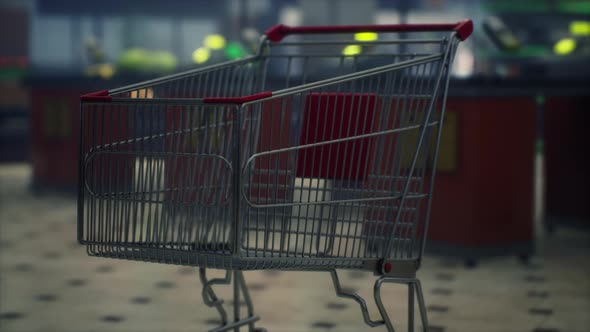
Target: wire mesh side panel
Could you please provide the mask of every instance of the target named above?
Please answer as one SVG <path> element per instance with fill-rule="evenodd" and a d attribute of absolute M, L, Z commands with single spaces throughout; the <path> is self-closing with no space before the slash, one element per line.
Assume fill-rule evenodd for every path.
<path fill-rule="evenodd" d="M 269 268 L 291 264 L 304 268 L 319 258 L 324 266 L 354 266 L 369 258 L 415 258 L 420 242 L 420 229 L 425 213 L 425 203 L 430 194 L 427 172 L 431 167 L 434 158 L 428 158 L 440 117 L 441 98 L 445 90 L 444 54 L 447 44 L 442 44 L 440 53 L 412 60 L 357 78 L 344 78 L 249 106 L 242 110 L 245 120 L 249 117 L 258 119 L 258 131 L 251 125 L 245 135 L 252 144 L 248 149 L 252 154 L 242 154 L 243 171 L 242 182 L 242 248 L 246 257 L 259 259 L 270 257 L 274 260 L 261 260 L 257 268 Z"/>
<path fill-rule="evenodd" d="M 264 68 L 257 57 L 216 65 L 209 68 L 204 68 L 185 72 L 112 90 L 110 95 L 117 98 L 155 99 L 160 98 L 194 98 L 240 96 L 252 94 L 263 91 L 265 77 Z"/>
<path fill-rule="evenodd" d="M 145 101 L 134 103 L 117 102 L 103 103 L 82 103 L 81 189 L 82 211 L 79 227 L 81 240 L 89 245 L 89 253 L 93 255 L 184 264 L 196 264 L 195 259 L 201 259 L 198 265 L 226 266 L 227 262 L 187 254 L 192 253 L 210 253 L 224 256 L 231 254 L 232 223 L 234 219 L 232 183 L 233 175 L 233 133 L 235 107 L 153 102 Z"/>
<path fill-rule="evenodd" d="M 441 52 L 441 44 L 449 33 L 431 33 L 428 39 L 428 34 L 422 33 L 407 33 L 402 39 L 399 33 L 380 33 L 375 35 L 376 41 L 361 41 L 355 40 L 353 34 L 344 34 L 326 35 L 299 35 L 287 36 L 284 40 L 274 43 L 267 40 L 263 43 L 259 61 L 262 73 L 266 74 L 265 88 L 273 91 L 295 87 L 305 84 L 333 78 L 404 61 L 427 56 Z"/>
<path fill-rule="evenodd" d="M 191 98 L 243 96 L 265 91 L 272 91 L 299 86 L 304 84 L 394 63 L 432 54 L 440 51 L 441 38 L 437 38 L 440 34 L 433 34 L 432 39 L 424 39 L 424 33 L 413 34 L 408 32 L 405 39 L 399 39 L 397 33 L 381 33 L 378 41 L 366 42 L 354 41 L 352 34 L 334 35 L 328 39 L 324 36 L 289 36 L 283 42 L 273 43 L 267 40 L 261 45 L 259 54 L 244 59 L 196 69 L 151 80 L 109 91 L 112 97 L 123 98 L 151 99 L 156 98 Z M 359 54 L 343 55 L 343 49 L 351 45 L 359 49 Z"/>

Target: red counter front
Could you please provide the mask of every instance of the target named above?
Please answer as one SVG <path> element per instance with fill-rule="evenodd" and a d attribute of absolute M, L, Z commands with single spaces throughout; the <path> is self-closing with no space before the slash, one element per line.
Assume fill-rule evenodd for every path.
<path fill-rule="evenodd" d="M 443 133 L 430 222 L 428 247 L 430 252 L 448 253 L 471 259 L 489 255 L 506 254 L 527 255 L 531 253 L 533 245 L 533 178 L 535 130 L 535 102 L 533 97 L 449 97 L 445 127 Z"/>
<path fill-rule="evenodd" d="M 31 88 L 31 95 L 32 99 L 31 104 L 32 115 L 31 120 L 31 156 L 33 167 L 33 184 L 35 188 L 52 189 L 60 189 L 75 190 L 78 182 L 79 122 L 79 115 L 80 105 L 79 98 L 81 91 L 74 91 L 66 89 L 47 89 Z"/>
<path fill-rule="evenodd" d="M 548 97 L 544 106 L 544 130 L 546 177 L 546 212 L 553 220 L 568 221 L 580 224 L 590 225 L 590 163 L 587 128 L 590 121 L 590 97 L 586 96 L 571 97 L 566 95 L 561 97 Z"/>

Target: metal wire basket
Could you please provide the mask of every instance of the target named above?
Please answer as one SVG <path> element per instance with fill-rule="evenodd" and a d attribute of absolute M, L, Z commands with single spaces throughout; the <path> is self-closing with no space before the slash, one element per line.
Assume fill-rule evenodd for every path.
<path fill-rule="evenodd" d="M 450 68 L 457 45 L 471 34 L 473 24 L 468 20 L 453 24 L 310 27 L 274 26 L 262 39 L 257 54 L 250 57 L 81 97 L 80 170 L 78 239 L 93 256 L 196 266 L 200 268 L 205 303 L 218 309 L 224 324 L 214 331 L 224 331 L 248 324 L 252 331 L 256 320 L 241 271 L 266 269 L 330 271 L 338 294 L 358 301 L 366 321 L 370 326 L 386 325 L 391 332 L 394 328 L 381 303 L 379 292 L 382 282 L 404 283 L 409 285 L 413 327 L 413 291 L 417 290 L 424 329 L 427 325 L 422 292 L 416 274 L 423 253 Z M 342 292 L 335 269 L 366 269 L 380 276 L 375 285 L 375 298 L 383 320 L 371 321 L 364 300 L 354 293 Z M 230 321 L 211 287 L 215 283 L 229 283 L 233 272 L 235 303 L 239 303 L 240 291 L 247 300 L 250 315 Z M 351 34 L 361 32 L 379 33 L 379 40 L 367 42 L 350 41 Z M 205 268 L 228 269 L 225 280 L 206 280 Z"/>

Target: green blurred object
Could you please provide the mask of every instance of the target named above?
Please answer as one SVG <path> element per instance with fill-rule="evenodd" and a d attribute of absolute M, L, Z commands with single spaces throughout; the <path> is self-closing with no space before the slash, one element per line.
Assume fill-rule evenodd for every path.
<path fill-rule="evenodd" d="M 230 42 L 225 49 L 225 55 L 231 60 L 239 59 L 247 55 L 246 51 L 244 49 L 240 43 L 234 42 Z"/>
<path fill-rule="evenodd" d="M 495 45 L 500 49 L 506 51 L 516 51 L 521 47 L 521 43 L 515 35 L 505 24 L 499 17 L 495 16 L 491 16 L 484 19 L 482 24 L 485 32 Z"/>
<path fill-rule="evenodd" d="M 163 51 L 149 51 L 138 48 L 134 48 L 123 52 L 117 61 L 117 68 L 124 71 L 149 72 L 169 72 L 175 70 L 177 66 L 177 59 L 172 53 Z"/>
<path fill-rule="evenodd" d="M 576 1 L 572 0 L 570 1 L 561 1 L 558 6 L 560 11 L 565 13 L 584 14 L 590 15 L 590 1 L 586 1 L 582 0 Z"/>
<path fill-rule="evenodd" d="M 149 61 L 148 59 L 149 55 L 145 50 L 137 48 L 133 48 L 126 51 L 121 54 L 117 61 L 117 65 L 119 69 L 130 71 L 140 71 L 144 70 L 146 66 Z"/>
<path fill-rule="evenodd" d="M 514 55 L 521 57 L 540 57 L 548 55 L 550 53 L 548 47 L 544 45 L 527 45 L 520 47 L 515 53 L 514 51 Z"/>
<path fill-rule="evenodd" d="M 21 79 L 25 77 L 27 72 L 27 69 L 18 67 L 8 67 L 6 68 L 1 68 L 0 71 L 0 81 L 9 80 L 17 80 Z"/>
<path fill-rule="evenodd" d="M 544 152 L 544 140 L 542 139 L 537 139 L 535 145 L 535 152 L 539 154 Z"/>
<path fill-rule="evenodd" d="M 496 13 L 553 13 L 576 14 L 590 14 L 590 1 L 582 0 L 563 0 L 559 1 L 547 0 L 498 0 L 494 1 L 489 1 L 484 3 L 483 6 L 485 10 Z"/>
<path fill-rule="evenodd" d="M 571 35 L 576 36 L 590 36 L 590 21 L 574 21 L 570 23 L 569 30 Z"/>
<path fill-rule="evenodd" d="M 495 1 L 489 1 L 484 3 L 484 8 L 488 11 L 496 13 L 534 13 L 547 12 L 551 10 L 551 6 L 545 1 L 535 0 L 499 0 Z"/>
<path fill-rule="evenodd" d="M 556 42 L 553 48 L 555 54 L 562 56 L 570 54 L 575 50 L 577 46 L 577 41 L 573 38 L 562 38 Z"/>
<path fill-rule="evenodd" d="M 149 55 L 148 57 L 151 68 L 156 71 L 162 71 L 169 72 L 175 70 L 177 66 L 177 59 L 172 53 L 168 52 L 159 51 L 157 52 L 148 53 Z"/>
<path fill-rule="evenodd" d="M 507 58 L 528 58 L 543 57 L 551 54 L 551 50 L 548 46 L 542 45 L 522 45 L 519 49 L 511 51 L 485 50 L 481 51 L 482 55 L 490 57 Z"/>

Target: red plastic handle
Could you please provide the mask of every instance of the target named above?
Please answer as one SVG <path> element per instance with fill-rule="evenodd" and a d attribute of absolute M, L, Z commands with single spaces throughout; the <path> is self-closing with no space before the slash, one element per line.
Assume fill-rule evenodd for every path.
<path fill-rule="evenodd" d="M 203 103 L 216 104 L 242 104 L 248 102 L 262 99 L 272 97 L 272 91 L 267 91 L 254 94 L 238 97 L 207 97 L 203 98 Z"/>
<path fill-rule="evenodd" d="M 292 27 L 281 24 L 272 27 L 265 32 L 268 39 L 274 42 L 280 41 L 285 37 L 292 34 L 318 34 L 341 33 L 370 32 L 418 32 L 441 31 L 456 31 L 458 38 L 463 41 L 467 39 L 473 31 L 473 21 L 466 19 L 453 24 L 406 24 L 384 25 L 353 25 L 331 26 L 310 26 Z"/>
<path fill-rule="evenodd" d="M 108 102 L 112 101 L 112 97 L 110 96 L 108 90 L 100 90 L 102 91 L 98 91 L 80 96 L 80 100 L 82 101 L 95 102 Z"/>

